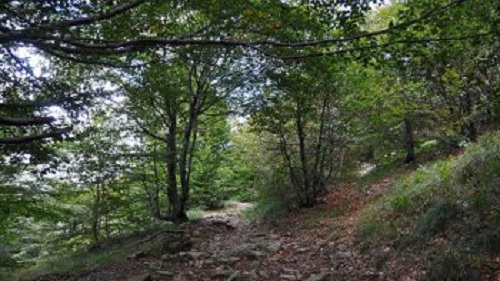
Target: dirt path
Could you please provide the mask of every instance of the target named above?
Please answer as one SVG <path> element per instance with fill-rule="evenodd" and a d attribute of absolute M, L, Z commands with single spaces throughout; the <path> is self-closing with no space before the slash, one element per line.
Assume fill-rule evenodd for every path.
<path fill-rule="evenodd" d="M 391 274 L 377 267 L 377 260 L 388 259 L 392 252 L 391 247 L 381 248 L 379 253 L 362 253 L 356 243 L 356 223 L 365 205 L 371 200 L 381 195 L 393 178 L 389 178 L 372 185 L 368 191 L 361 192 L 353 186 L 346 186 L 326 195 L 324 204 L 294 213 L 271 225 L 252 225 L 242 220 L 238 214 L 252 206 L 248 204 L 234 204 L 224 211 L 206 213 L 199 222 L 189 225 L 189 231 L 194 242 L 191 251 L 164 256 L 160 259 L 149 257 L 125 260 L 99 267 L 86 274 L 63 279 L 64 280 L 128 280 L 132 281 L 157 280 L 305 280 L 313 281 L 330 280 L 415 280 L 416 276 L 408 275 L 407 279 L 393 278 Z M 42 279 L 46 280 L 62 280 L 60 279 Z"/>

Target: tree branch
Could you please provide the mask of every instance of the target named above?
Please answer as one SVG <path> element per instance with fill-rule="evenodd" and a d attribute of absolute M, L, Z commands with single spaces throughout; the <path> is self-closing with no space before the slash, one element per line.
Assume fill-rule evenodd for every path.
<path fill-rule="evenodd" d="M 22 118 L 18 118 L 4 117 L 0 116 L 0 125 L 15 126 L 23 126 L 42 125 L 46 125 L 51 123 L 55 121 L 55 117 L 38 117 Z"/>
<path fill-rule="evenodd" d="M 57 36 L 47 35 L 44 31 L 40 34 L 31 29 L 19 30 L 12 30 L 4 34 L 0 34 L 0 43 L 5 42 L 23 42 L 32 44 L 40 48 L 43 45 L 48 48 L 68 54 L 79 54 L 110 55 L 143 50 L 151 47 L 166 46 L 177 47 L 182 46 L 197 45 L 231 47 L 243 47 L 254 48 L 258 46 L 263 46 L 279 48 L 288 48 L 292 49 L 352 42 L 364 38 L 370 38 L 389 33 L 398 30 L 409 27 L 435 15 L 448 10 L 454 6 L 460 5 L 469 0 L 455 0 L 448 4 L 437 7 L 428 11 L 421 16 L 415 19 L 407 21 L 379 31 L 362 33 L 353 35 L 321 40 L 312 40 L 289 42 L 270 40 L 266 40 L 246 41 L 235 39 L 193 38 L 187 38 L 183 36 L 176 38 L 139 38 L 128 40 L 123 40 L 115 41 L 90 38 L 62 38 Z M 60 27 L 84 25 L 89 25 L 97 21 L 111 18 L 122 12 L 142 4 L 144 0 L 136 0 L 125 4 L 103 15 L 81 19 L 72 20 L 50 25 L 49 27 Z"/>
<path fill-rule="evenodd" d="M 61 28 L 74 27 L 84 25 L 88 25 L 96 22 L 110 19 L 124 13 L 141 5 L 148 0 L 133 0 L 128 2 L 127 2 L 117 6 L 110 10 L 105 13 L 100 14 L 83 18 L 81 18 L 52 23 L 48 25 L 41 26 L 42 28 L 49 29 L 57 29 Z"/>
<path fill-rule="evenodd" d="M 491 35 L 500 33 L 497 31 L 491 31 L 491 32 L 475 34 L 463 36 L 456 37 L 434 38 L 412 39 L 391 41 L 386 43 L 370 45 L 359 47 L 340 49 L 335 51 L 327 52 L 312 52 L 308 54 L 299 55 L 283 56 L 278 56 L 267 53 L 265 53 L 266 56 L 279 59 L 287 60 L 308 58 L 325 57 L 337 55 L 355 51 L 364 51 L 383 48 L 388 47 L 399 44 L 403 44 L 407 45 L 412 44 L 427 44 L 437 42 L 443 42 L 460 41 L 478 38 L 484 36 Z"/>
<path fill-rule="evenodd" d="M 21 144 L 51 138 L 58 138 L 65 134 L 69 133 L 72 129 L 71 127 L 66 127 L 64 128 L 58 129 L 40 134 L 38 135 L 24 136 L 20 137 L 10 137 L 0 138 L 0 144 L 13 145 Z"/>

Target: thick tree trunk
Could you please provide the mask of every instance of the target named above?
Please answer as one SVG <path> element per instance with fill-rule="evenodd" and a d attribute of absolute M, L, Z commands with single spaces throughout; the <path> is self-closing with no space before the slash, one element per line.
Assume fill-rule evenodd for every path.
<path fill-rule="evenodd" d="M 181 185 L 181 195 L 180 199 L 181 203 L 185 208 L 189 199 L 190 189 L 190 179 L 191 157 L 194 152 L 194 148 L 196 137 L 198 121 L 198 98 L 199 97 L 195 96 L 190 104 L 189 113 L 188 119 L 185 126 L 181 154 L 179 161 L 179 170 Z"/>
<path fill-rule="evenodd" d="M 307 161 L 305 143 L 305 134 L 303 126 L 303 114 L 301 101 L 297 99 L 296 118 L 296 125 L 297 133 L 299 141 L 299 149 L 301 166 L 303 179 L 303 190 L 305 197 L 305 201 L 300 203 L 302 206 L 307 207 L 314 205 L 314 196 L 310 186 L 309 169 Z"/>
<path fill-rule="evenodd" d="M 467 115 L 467 119 L 470 119 L 465 122 L 463 130 L 462 129 L 463 133 L 470 141 L 475 142 L 477 141 L 477 130 L 475 122 L 471 119 L 471 116 L 473 112 L 473 108 L 474 104 L 473 105 L 472 95 L 468 92 L 467 91 L 464 98 L 465 100 L 465 111 Z"/>
<path fill-rule="evenodd" d="M 405 163 L 410 163 L 415 162 L 416 158 L 415 157 L 414 140 L 412 123 L 410 118 L 406 117 L 404 120 L 404 141 L 406 152 Z"/>
<path fill-rule="evenodd" d="M 188 221 L 186 213 L 185 206 L 180 199 L 177 187 L 177 176 L 176 172 L 177 168 L 177 144 L 176 139 L 177 117 L 175 101 L 169 100 L 169 122 L 168 131 L 166 135 L 166 149 L 167 179 L 168 183 L 167 188 L 167 194 L 170 205 L 170 213 L 167 219 L 176 223 Z"/>

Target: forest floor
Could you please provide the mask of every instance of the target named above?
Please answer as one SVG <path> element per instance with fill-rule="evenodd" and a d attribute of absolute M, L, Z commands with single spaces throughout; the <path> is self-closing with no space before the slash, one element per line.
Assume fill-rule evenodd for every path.
<path fill-rule="evenodd" d="M 313 281 L 330 280 L 417 280 L 422 274 L 418 262 L 395 259 L 396 250 L 387 245 L 375 251 L 365 252 L 357 242 L 357 224 L 364 207 L 370 202 L 383 194 L 395 177 L 388 177 L 372 184 L 366 189 L 362 191 L 353 184 L 349 184 L 339 187 L 327 194 L 321 204 L 312 208 L 299 210 L 271 223 L 251 224 L 241 216 L 242 211 L 251 207 L 251 204 L 232 204 L 224 211 L 206 213 L 198 220 L 189 224 L 187 228 L 194 243 L 190 251 L 169 255 L 165 255 L 160 258 L 145 255 L 115 261 L 84 272 L 76 272 L 72 274 L 51 275 L 38 279 L 43 281 L 56 280 L 127 280 L 131 281 L 162 280 L 305 280 Z"/>

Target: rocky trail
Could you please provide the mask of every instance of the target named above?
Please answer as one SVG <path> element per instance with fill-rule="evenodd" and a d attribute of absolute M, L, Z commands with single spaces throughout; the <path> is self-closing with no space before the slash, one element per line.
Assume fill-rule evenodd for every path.
<path fill-rule="evenodd" d="M 125 280 L 134 281 L 157 280 L 287 280 L 306 280 L 310 281 L 333 280 L 416 280 L 421 273 L 408 262 L 404 274 L 397 269 L 403 266 L 388 262 L 382 270 L 377 264 L 379 260 L 389 261 L 395 251 L 388 245 L 375 252 L 362 253 L 356 242 L 356 223 L 365 205 L 375 198 L 381 195 L 392 180 L 388 178 L 372 185 L 369 189 L 362 192 L 352 185 L 345 186 L 329 193 L 320 205 L 290 214 L 277 222 L 257 225 L 248 223 L 239 216 L 242 210 L 252 206 L 248 204 L 234 204 L 224 211 L 207 213 L 198 221 L 185 226 L 192 243 L 192 248 L 173 254 L 163 254 L 159 258 L 139 251 L 125 259 L 97 267 L 89 271 L 65 276 L 47 276 L 38 280 L 77 280 L 81 281 L 106 280 Z M 406 275 L 406 279 L 398 278 Z"/>

